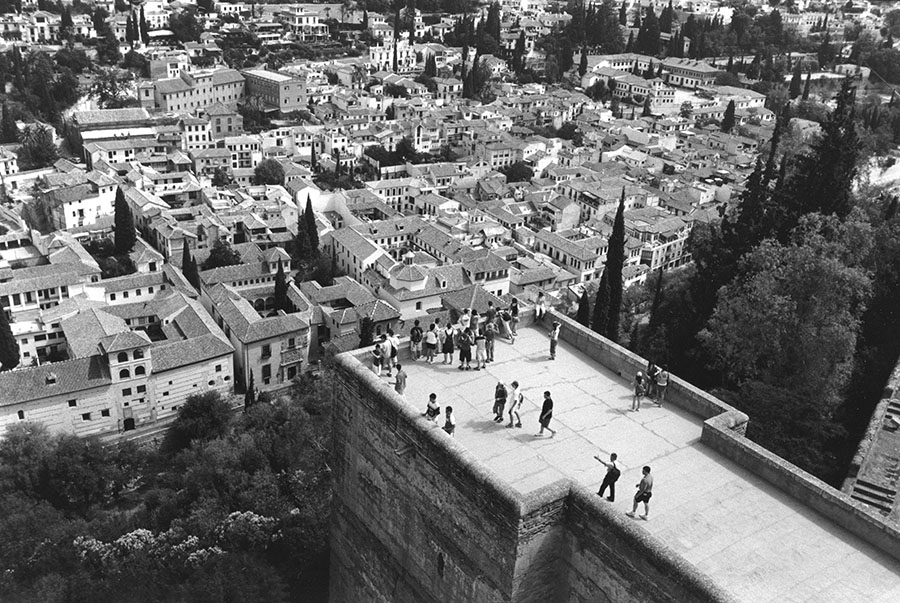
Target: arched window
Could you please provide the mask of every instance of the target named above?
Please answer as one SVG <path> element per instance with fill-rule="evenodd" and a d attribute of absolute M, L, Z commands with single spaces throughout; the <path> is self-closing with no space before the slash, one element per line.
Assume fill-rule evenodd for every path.
<path fill-rule="evenodd" d="M 128 369 L 122 369 L 119 373 L 119 378 L 122 379 L 126 379 L 130 378 L 130 373 Z"/>
<path fill-rule="evenodd" d="M 140 359 L 144 358 L 144 354 L 143 350 L 139 349 L 136 349 L 133 354 L 135 359 Z"/>
<path fill-rule="evenodd" d="M 119 352 L 117 356 L 117 361 L 120 362 L 127 362 L 129 358 L 127 352 Z"/>
<path fill-rule="evenodd" d="M 135 375 L 137 376 L 146 374 L 146 370 L 144 366 L 140 365 L 135 368 Z"/>

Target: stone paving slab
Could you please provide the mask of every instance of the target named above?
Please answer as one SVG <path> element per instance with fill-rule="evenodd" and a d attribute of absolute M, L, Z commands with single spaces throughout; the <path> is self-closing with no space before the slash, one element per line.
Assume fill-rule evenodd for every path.
<path fill-rule="evenodd" d="M 498 339 L 494 361 L 483 371 L 459 371 L 456 366 L 405 361 L 409 379 L 405 399 L 423 412 L 430 392 L 437 393 L 440 406 L 453 405 L 457 421 L 456 439 L 523 495 L 566 476 L 596 490 L 605 470 L 592 456 L 617 452 L 623 474 L 618 484 L 615 509 L 629 510 L 642 465 L 651 465 L 655 479 L 650 521 L 638 523 L 746 602 L 900 602 L 900 564 L 761 479 L 700 443 L 702 420 L 672 405 L 660 409 L 645 401 L 640 412 L 631 413 L 630 375 L 620 377 L 561 341 L 557 360 L 549 361 L 549 342 L 545 330 L 523 328 L 514 346 Z M 492 420 L 493 391 L 498 379 L 508 384 L 517 378 L 525 396 L 521 430 L 496 424 Z M 543 390 L 551 390 L 555 405 L 551 426 L 559 432 L 554 438 L 536 438 Z"/>

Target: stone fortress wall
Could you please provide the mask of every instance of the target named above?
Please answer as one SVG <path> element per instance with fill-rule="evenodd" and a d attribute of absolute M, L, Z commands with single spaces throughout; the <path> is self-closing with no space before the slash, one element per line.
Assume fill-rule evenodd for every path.
<path fill-rule="evenodd" d="M 333 466 L 335 486 L 332 520 L 331 600 L 335 602 L 550 602 L 727 602 L 735 598 L 666 545 L 599 501 L 597 496 L 582 485 L 563 479 L 523 498 L 462 447 L 421 416 L 368 368 L 368 350 L 339 355 L 336 362 Z M 900 533 L 880 515 L 743 437 L 749 417 L 676 377 L 671 378 L 666 400 L 705 419 L 701 441 L 875 546 L 900 559 Z M 551 311 L 551 316 L 562 323 L 561 338 L 604 366 L 625 376 L 646 367 L 646 361 L 565 317 Z M 532 311 L 521 314 L 523 328 L 533 320 Z"/>

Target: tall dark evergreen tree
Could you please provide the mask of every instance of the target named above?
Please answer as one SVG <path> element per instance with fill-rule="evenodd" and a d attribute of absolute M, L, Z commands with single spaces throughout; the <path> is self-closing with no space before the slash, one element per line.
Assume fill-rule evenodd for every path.
<path fill-rule="evenodd" d="M 525 65 L 525 57 L 526 41 L 524 29 L 517 40 L 514 48 L 512 60 L 513 62 L 513 69 L 517 74 L 523 72 Z"/>
<path fill-rule="evenodd" d="M 583 77 L 586 74 L 588 66 L 587 55 L 587 50 L 586 46 L 582 47 L 581 57 L 579 63 L 579 68 L 578 70 L 579 76 Z"/>
<path fill-rule="evenodd" d="M 659 21 L 652 6 L 647 9 L 647 12 L 640 29 L 638 37 L 635 44 L 636 51 L 651 56 L 656 56 L 660 51 L 660 28 Z"/>
<path fill-rule="evenodd" d="M 308 195 L 306 207 L 304 213 L 304 227 L 307 232 L 307 237 L 309 245 L 310 256 L 314 259 L 319 257 L 319 240 L 316 222 L 311 202 L 311 197 Z"/>
<path fill-rule="evenodd" d="M 668 4 L 661 13 L 659 21 L 660 32 L 672 33 L 672 29 L 674 20 L 674 10 L 672 0 L 670 0 Z"/>
<path fill-rule="evenodd" d="M 10 112 L 6 102 L 3 102 L 2 107 L 2 116 L 0 116 L 0 135 L 3 143 L 10 143 L 17 142 L 18 138 L 18 130 Z"/>
<path fill-rule="evenodd" d="M 651 101 L 649 96 L 647 96 L 644 102 L 642 112 L 642 117 L 651 117 L 652 115 L 651 105 Z"/>
<path fill-rule="evenodd" d="M 860 146 L 855 127 L 855 101 L 856 89 L 851 79 L 846 78 L 837 97 L 836 107 L 821 124 L 822 134 L 813 144 L 810 152 L 798 158 L 793 176 L 788 180 L 792 199 L 791 218 L 785 221 L 783 235 L 787 234 L 800 216 L 807 213 L 818 212 L 826 215 L 836 214 L 840 217 L 846 216 L 852 208 L 851 190 L 856 176 Z"/>
<path fill-rule="evenodd" d="M 182 271 L 185 277 L 198 292 L 201 288 L 201 285 L 198 268 L 196 261 L 190 253 L 188 248 L 187 255 L 187 261 L 182 266 Z"/>
<path fill-rule="evenodd" d="M 619 8 L 618 19 L 620 26 L 624 27 L 627 26 L 627 4 L 624 0 Z"/>
<path fill-rule="evenodd" d="M 735 127 L 735 104 L 733 100 L 730 100 L 726 108 L 721 124 L 721 131 L 728 133 Z"/>
<path fill-rule="evenodd" d="M 416 38 L 415 20 L 416 6 L 416 0 L 408 0 L 407 9 L 408 24 L 409 44 L 412 45 Z"/>
<path fill-rule="evenodd" d="M 130 253 L 134 248 L 136 241 L 136 235 L 132 213 L 125 199 L 124 193 L 121 187 L 117 187 L 114 210 L 114 228 L 115 250 L 118 255 L 122 255 Z"/>
<path fill-rule="evenodd" d="M 7 315 L 6 309 L 0 304 L 0 371 L 13 370 L 20 362 L 18 340 L 13 336 Z"/>
<path fill-rule="evenodd" d="M 359 347 L 367 347 L 373 345 L 374 341 L 374 324 L 371 318 L 365 315 L 359 322 L 359 335 L 360 339 L 359 343 Z"/>
<path fill-rule="evenodd" d="M 149 43 L 149 31 L 147 22 L 145 17 L 144 9 L 142 5 L 140 12 L 139 21 L 139 29 L 140 39 L 143 45 Z"/>
<path fill-rule="evenodd" d="M 597 333 L 605 337 L 607 332 L 609 316 L 609 297 L 610 293 L 609 289 L 608 272 L 605 268 L 600 279 L 592 313 L 591 325 L 591 329 Z"/>
<path fill-rule="evenodd" d="M 581 297 L 580 296 L 576 317 L 576 321 L 586 327 L 590 327 L 591 315 L 590 301 L 587 288 L 586 286 Z"/>
<path fill-rule="evenodd" d="M 809 99 L 810 90 L 811 84 L 811 72 L 808 72 L 804 85 L 803 90 L 801 97 L 801 100 L 806 101 Z"/>
<path fill-rule="evenodd" d="M 133 49 L 135 42 L 138 39 L 139 33 L 138 29 L 134 21 L 132 13 L 129 12 L 126 23 L 126 40 Z"/>
<path fill-rule="evenodd" d="M 282 261 L 279 260 L 274 285 L 274 306 L 276 311 L 281 310 L 287 312 L 289 309 L 289 303 L 287 295 L 288 289 L 286 277 Z"/>
<path fill-rule="evenodd" d="M 606 336 L 611 340 L 617 342 L 619 337 L 620 314 L 624 288 L 623 279 L 623 274 L 625 255 L 625 230 L 624 226 L 625 192 L 624 186 L 614 221 L 612 232 L 610 236 L 608 247 L 605 273 L 609 272 L 609 299 L 608 322 Z"/>
<path fill-rule="evenodd" d="M 635 51 L 635 43 L 634 34 L 632 30 L 629 35 L 625 48 L 625 53 L 630 53 Z"/>
<path fill-rule="evenodd" d="M 244 397 L 244 406 L 245 410 L 255 405 L 256 401 L 256 391 L 253 373 L 251 369 L 250 374 L 250 378 L 249 378 Z"/>
<path fill-rule="evenodd" d="M 311 141 L 311 151 L 310 164 L 311 168 L 314 173 L 318 171 L 318 166 L 315 141 Z"/>
<path fill-rule="evenodd" d="M 311 243 L 309 239 L 309 229 L 305 222 L 305 218 L 298 213 L 298 218 L 296 226 L 297 230 L 293 240 L 292 251 L 292 257 L 296 267 L 303 263 L 308 262 L 312 257 Z"/>
<path fill-rule="evenodd" d="M 364 8 L 362 20 L 362 27 L 363 31 L 367 31 L 369 26 L 367 10 Z"/>
<path fill-rule="evenodd" d="M 802 87 L 802 83 L 801 62 L 798 60 L 795 65 L 789 87 L 789 96 L 791 100 L 795 99 L 801 95 Z"/>

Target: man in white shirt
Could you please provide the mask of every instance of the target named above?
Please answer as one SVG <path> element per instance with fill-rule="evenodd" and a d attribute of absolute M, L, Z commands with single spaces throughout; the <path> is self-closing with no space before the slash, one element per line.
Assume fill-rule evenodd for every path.
<path fill-rule="evenodd" d="M 517 381 L 513 381 L 510 388 L 508 405 L 510 421 L 506 428 L 516 427 L 521 428 L 522 426 L 521 419 L 519 414 L 523 400 L 523 395 L 520 390 L 519 384 Z M 513 418 L 515 414 L 515 422 Z"/>

